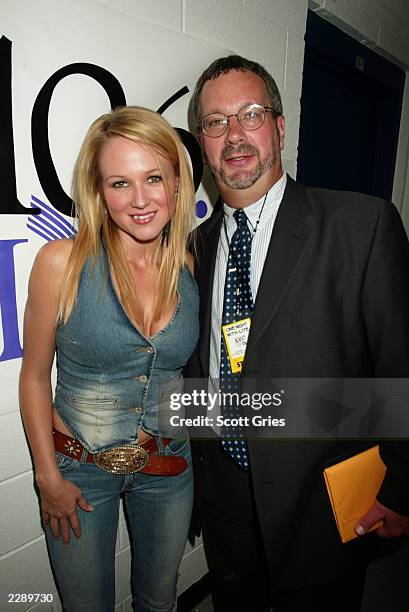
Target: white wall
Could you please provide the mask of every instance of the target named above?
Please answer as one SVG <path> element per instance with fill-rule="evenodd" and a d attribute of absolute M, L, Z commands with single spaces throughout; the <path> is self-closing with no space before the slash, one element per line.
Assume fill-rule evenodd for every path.
<path fill-rule="evenodd" d="M 260 62 L 273 74 L 282 93 L 287 123 L 287 133 L 284 161 L 286 169 L 295 177 L 296 168 L 305 25 L 308 0 L 95 0 L 95 4 L 103 5 L 112 10 L 178 32 L 216 43 Z M 33 491 L 31 466 L 18 411 L 16 406 L 0 415 L 0 430 L 3 434 L 0 449 L 1 479 L 0 485 L 1 537 L 1 559 L 2 592 L 0 596 L 0 609 L 29 609 L 28 605 L 7 605 L 7 593 L 26 592 L 56 593 L 49 567 L 39 521 L 37 500 Z M 366 43 L 396 59 L 407 69 L 409 65 L 409 5 L 407 0 L 310 0 L 310 6 L 326 18 L 334 21 Z M 408 141 L 409 90 L 407 86 L 394 192 L 396 201 L 409 223 Z M 117 550 L 118 611 L 130 611 L 129 584 L 129 546 L 126 530 L 121 522 Z M 182 564 L 179 587 L 180 593 L 206 571 L 201 546 L 192 549 L 188 547 Z M 15 377 L 5 367 L 0 370 L 2 386 L 16 385 Z M 61 610 L 57 597 L 51 606 L 41 605 L 40 610 Z M 15 14 L 24 20 L 24 15 L 16 2 Z M 109 11 L 106 18 L 109 31 Z M 158 57 L 158 63 L 166 59 Z"/>
<path fill-rule="evenodd" d="M 283 99 L 287 123 L 286 147 L 284 153 L 284 165 L 293 177 L 296 173 L 296 167 L 304 45 L 304 39 L 308 0 L 94 0 L 99 3 L 138 18 L 193 36 L 220 44 L 237 53 L 260 62 L 269 70 L 276 80 Z"/>

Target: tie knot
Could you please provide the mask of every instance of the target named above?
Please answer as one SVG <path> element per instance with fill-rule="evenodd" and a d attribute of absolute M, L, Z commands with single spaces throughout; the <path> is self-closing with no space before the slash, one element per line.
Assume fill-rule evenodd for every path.
<path fill-rule="evenodd" d="M 233 215 L 236 221 L 237 225 L 243 224 L 247 224 L 247 217 L 245 213 L 242 209 L 236 209 Z"/>

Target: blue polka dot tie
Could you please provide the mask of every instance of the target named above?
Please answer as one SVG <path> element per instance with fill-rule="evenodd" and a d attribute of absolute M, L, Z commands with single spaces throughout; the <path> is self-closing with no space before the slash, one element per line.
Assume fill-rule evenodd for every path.
<path fill-rule="evenodd" d="M 247 224 L 247 217 L 243 210 L 239 209 L 234 212 L 237 227 L 230 242 L 225 283 L 222 322 L 222 326 L 251 316 L 253 311 L 253 303 L 250 285 L 251 245 L 252 237 Z M 221 445 L 224 452 L 231 458 L 244 470 L 248 470 L 248 451 L 242 428 L 238 427 L 222 427 L 221 434 Z M 221 338 L 220 385 L 222 393 L 238 393 L 240 389 L 240 373 L 232 373 L 230 362 L 224 338 L 222 331 Z M 233 402 L 222 402 L 221 409 L 224 418 L 236 418 L 240 416 L 240 406 Z"/>

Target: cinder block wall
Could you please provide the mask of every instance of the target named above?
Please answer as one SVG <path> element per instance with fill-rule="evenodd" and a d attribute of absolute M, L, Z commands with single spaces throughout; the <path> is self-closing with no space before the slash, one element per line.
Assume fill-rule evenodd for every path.
<path fill-rule="evenodd" d="M 296 166 L 304 42 L 307 7 L 307 0 L 173 0 L 100 0 L 95 2 L 125 14 L 178 32 L 219 43 L 234 51 L 262 62 L 273 74 L 284 97 L 288 126 L 285 154 L 286 168 L 294 177 Z M 23 432 L 16 399 L 16 411 L 0 416 L 1 432 L 7 432 L 0 447 L 1 474 L 0 491 L 0 506 L 3 519 L 0 524 L 1 534 L 1 588 L 0 609 L 22 609 L 61 610 L 48 562 L 40 524 L 37 498 L 34 492 L 30 458 Z M 130 568 L 130 551 L 126 526 L 121 518 L 117 544 L 117 611 L 131 611 L 129 582 Z M 207 571 L 200 541 L 193 550 L 188 544 L 182 563 L 178 587 L 181 593 Z M 7 605 L 7 593 L 30 593 L 34 592 L 51 593 L 55 596 L 52 604 L 39 604 L 30 608 L 29 604 Z M 2 367 L 2 376 L 7 377 L 7 362 Z"/>
<path fill-rule="evenodd" d="M 295 177 L 296 167 L 304 45 L 308 0 L 104 0 L 94 0 L 99 3 L 126 14 L 183 33 L 220 44 L 239 54 L 259 61 L 269 70 L 276 80 L 282 96 L 287 120 L 287 132 L 284 159 L 286 170 Z"/>
<path fill-rule="evenodd" d="M 409 65 L 409 5 L 405 0 L 303 0 L 94 0 L 114 10 L 182 33 L 219 43 L 233 51 L 260 61 L 274 76 L 282 93 L 287 123 L 287 132 L 284 163 L 291 175 L 295 177 L 296 169 L 305 26 L 308 5 L 362 40 L 395 58 L 407 69 Z M 0 609 L 34 609 L 59 611 L 61 608 L 49 567 L 39 519 L 38 503 L 34 492 L 30 457 L 27 449 L 17 405 L 16 396 L 16 410 L 0 415 L 0 429 L 3 433 L 0 449 L 1 480 L 0 485 L 0 544 L 1 580 Z M 121 519 L 117 545 L 117 610 L 124 612 L 131 611 L 129 581 L 130 553 L 126 529 Z M 396 191 L 401 200 L 395 199 L 409 218 L 408 141 L 409 91 L 407 87 L 398 161 Z M 207 572 L 200 542 L 194 549 L 187 545 L 179 582 L 180 593 Z M 52 593 L 55 601 L 49 604 L 7 604 L 7 593 L 37 593 Z M 2 366 L 2 384 L 15 384 L 13 375 L 7 381 L 8 371 L 6 362 Z"/>

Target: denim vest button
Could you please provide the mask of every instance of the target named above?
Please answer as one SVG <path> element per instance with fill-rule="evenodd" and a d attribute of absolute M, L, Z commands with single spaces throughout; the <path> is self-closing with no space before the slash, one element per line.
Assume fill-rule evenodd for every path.
<path fill-rule="evenodd" d="M 139 375 L 141 376 L 137 376 L 136 379 L 138 379 L 140 382 L 145 383 L 146 383 L 148 379 L 146 375 Z"/>
<path fill-rule="evenodd" d="M 153 347 L 149 346 L 144 346 L 146 347 L 140 347 L 136 349 L 136 352 L 140 352 L 153 353 L 154 351 Z"/>
<path fill-rule="evenodd" d="M 140 414 L 143 412 L 143 408 L 141 407 L 135 407 L 134 409 L 135 413 Z"/>

